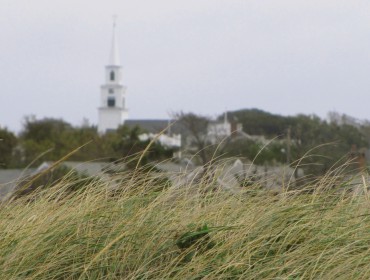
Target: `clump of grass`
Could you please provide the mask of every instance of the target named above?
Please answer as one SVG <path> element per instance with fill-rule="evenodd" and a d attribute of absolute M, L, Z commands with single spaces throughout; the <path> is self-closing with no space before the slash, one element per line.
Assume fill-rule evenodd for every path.
<path fill-rule="evenodd" d="M 211 186 L 216 180 L 201 180 L 193 185 L 186 185 L 180 188 L 163 187 L 163 181 L 149 171 L 136 170 L 111 176 L 109 180 L 89 179 L 84 187 L 71 193 L 69 185 L 71 180 L 66 178 L 45 189 L 38 189 L 33 193 L 0 206 L 0 270 L 2 279 L 325 279 L 368 279 L 370 275 L 370 204 L 365 187 L 363 196 L 344 190 L 345 183 L 334 189 L 322 187 L 328 184 L 333 185 L 331 176 L 327 176 L 306 189 L 273 194 L 261 189 L 259 184 L 249 186 L 237 195 Z"/>

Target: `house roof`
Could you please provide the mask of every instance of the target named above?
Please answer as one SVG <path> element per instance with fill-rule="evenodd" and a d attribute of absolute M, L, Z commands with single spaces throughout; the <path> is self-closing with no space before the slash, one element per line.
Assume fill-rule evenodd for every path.
<path fill-rule="evenodd" d="M 4 170 L 0 170 L 0 185 L 6 184 L 10 182 L 15 181 L 25 176 L 30 175 L 33 171 L 34 173 L 34 169 L 25 171 L 24 169 L 6 169 Z"/>
<path fill-rule="evenodd" d="M 30 177 L 40 173 L 49 168 L 53 166 L 53 162 L 43 162 L 38 168 L 22 169 L 16 169 L 0 170 L 0 202 L 6 200 L 16 189 L 19 185 Z M 61 165 L 73 170 L 82 175 L 89 176 L 98 176 L 103 177 L 105 174 L 105 172 L 119 172 L 125 169 L 125 165 L 122 163 L 117 163 L 117 164 L 105 162 L 77 162 L 68 161 L 61 163 Z"/>
<path fill-rule="evenodd" d="M 113 168 L 114 164 L 105 162 L 79 162 L 67 161 L 62 163 L 62 165 L 66 166 L 66 167 L 74 170 L 80 174 L 82 174 L 88 176 L 94 176 L 101 175 L 107 170 L 113 170 Z"/>
<path fill-rule="evenodd" d="M 14 190 L 19 183 L 20 182 L 28 176 L 34 173 L 36 169 L 26 169 L 28 170 L 20 169 L 8 169 L 4 170 L 0 170 L 0 201 L 1 201 L 5 200 L 6 196 L 14 191 Z"/>

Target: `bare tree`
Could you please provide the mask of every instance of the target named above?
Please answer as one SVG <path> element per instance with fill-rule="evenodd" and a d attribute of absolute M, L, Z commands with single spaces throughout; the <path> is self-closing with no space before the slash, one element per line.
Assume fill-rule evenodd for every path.
<path fill-rule="evenodd" d="M 211 120 L 207 117 L 203 116 L 192 113 L 185 113 L 181 111 L 181 112 L 174 114 L 175 119 L 177 119 L 179 123 L 183 125 L 185 129 L 188 133 L 189 138 L 192 145 L 195 146 L 203 164 L 204 165 L 209 162 L 210 158 L 208 151 L 209 144 L 208 137 L 208 127 Z"/>

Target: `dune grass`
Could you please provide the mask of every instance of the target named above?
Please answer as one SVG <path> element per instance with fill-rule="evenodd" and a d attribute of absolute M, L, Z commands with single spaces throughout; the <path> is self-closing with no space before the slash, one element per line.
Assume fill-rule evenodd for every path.
<path fill-rule="evenodd" d="M 362 196 L 346 190 L 346 183 L 336 188 L 325 188 L 333 185 L 331 176 L 327 176 L 308 189 L 274 194 L 251 185 L 238 195 L 213 188 L 214 180 L 202 180 L 194 185 L 179 188 L 163 186 L 156 174 L 136 172 L 115 175 L 109 180 L 86 180 L 86 186 L 74 192 L 69 191 L 70 180 L 66 178 L 50 187 L 0 205 L 0 279 L 370 279 L 370 202 L 366 190 Z"/>

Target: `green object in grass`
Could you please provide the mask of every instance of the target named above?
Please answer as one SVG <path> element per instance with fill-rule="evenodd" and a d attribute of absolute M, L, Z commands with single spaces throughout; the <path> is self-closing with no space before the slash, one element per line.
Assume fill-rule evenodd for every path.
<path fill-rule="evenodd" d="M 209 234 L 210 230 L 206 224 L 201 227 L 197 228 L 197 230 L 193 231 L 189 231 L 185 233 L 176 241 L 176 245 L 181 249 L 186 249 L 192 246 L 198 242 L 202 241 L 201 244 L 208 244 L 210 239 L 210 238 Z"/>

